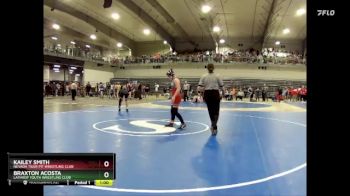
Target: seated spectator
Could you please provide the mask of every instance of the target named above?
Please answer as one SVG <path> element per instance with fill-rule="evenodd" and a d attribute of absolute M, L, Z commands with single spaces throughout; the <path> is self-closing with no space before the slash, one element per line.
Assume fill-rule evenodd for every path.
<path fill-rule="evenodd" d="M 201 93 L 199 92 L 198 91 L 197 95 L 193 96 L 192 102 L 195 103 L 202 103 L 203 101 L 203 97 Z"/>
<path fill-rule="evenodd" d="M 236 100 L 239 99 L 242 101 L 244 96 L 244 91 L 243 93 L 242 89 L 240 89 L 237 94 L 236 99 Z"/>

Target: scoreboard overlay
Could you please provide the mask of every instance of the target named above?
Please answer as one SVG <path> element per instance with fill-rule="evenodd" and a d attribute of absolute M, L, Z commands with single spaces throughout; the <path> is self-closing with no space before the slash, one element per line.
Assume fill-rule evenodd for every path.
<path fill-rule="evenodd" d="M 116 165 L 116 157 L 115 153 L 8 153 L 8 181 L 9 185 L 16 184 L 33 185 L 37 184 L 42 185 L 88 185 L 111 186 L 116 177 L 115 169 Z"/>

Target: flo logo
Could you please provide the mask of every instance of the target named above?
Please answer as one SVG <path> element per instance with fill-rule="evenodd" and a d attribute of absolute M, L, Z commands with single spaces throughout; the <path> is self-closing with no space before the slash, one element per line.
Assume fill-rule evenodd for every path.
<path fill-rule="evenodd" d="M 168 122 L 168 119 L 161 120 L 147 119 L 120 119 L 118 120 L 111 120 L 99 122 L 93 124 L 93 128 L 99 131 L 103 132 L 117 135 L 138 136 L 164 136 L 183 135 L 187 135 L 199 133 L 209 130 L 208 125 L 198 122 L 186 121 L 187 127 L 184 129 L 178 129 L 181 123 L 175 123 L 174 127 L 167 127 L 163 126 Z"/>
<path fill-rule="evenodd" d="M 334 16 L 335 14 L 335 10 L 317 10 L 317 16 Z"/>

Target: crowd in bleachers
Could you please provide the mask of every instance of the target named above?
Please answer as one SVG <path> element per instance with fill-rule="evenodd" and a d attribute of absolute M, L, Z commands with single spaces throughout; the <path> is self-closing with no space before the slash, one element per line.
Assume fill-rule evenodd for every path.
<path fill-rule="evenodd" d="M 51 82 L 44 82 L 44 96 L 48 97 L 51 96 L 67 96 L 71 95 L 71 86 L 72 82 L 53 81 L 49 81 Z M 77 88 L 77 95 L 80 96 L 82 92 L 82 85 L 78 82 L 76 82 Z"/>
<path fill-rule="evenodd" d="M 273 90 L 268 89 L 270 88 L 266 86 L 259 87 L 255 87 L 247 86 L 249 87 L 238 88 L 234 87 L 226 89 L 223 95 L 223 97 L 227 100 L 243 100 L 243 98 L 247 98 L 250 102 L 267 101 L 270 99 L 273 101 L 277 102 L 284 101 L 292 101 L 290 102 L 301 101 L 306 102 L 307 94 L 307 89 L 305 86 L 297 87 L 276 87 L 275 86 Z"/>
<path fill-rule="evenodd" d="M 77 82 L 76 81 L 77 89 L 77 96 L 86 97 L 84 96 L 91 97 L 98 97 L 102 98 L 106 97 L 111 98 L 119 98 L 119 92 L 122 86 L 125 85 L 130 93 L 131 97 L 139 99 L 146 98 L 150 91 L 150 85 L 146 84 L 136 83 L 132 83 L 130 82 L 122 84 L 118 82 L 119 83 L 115 83 L 105 82 L 107 83 L 98 82 L 94 84 L 90 84 L 90 81 L 84 86 Z M 48 97 L 51 96 L 71 96 L 71 85 L 73 82 L 52 81 L 50 82 L 44 82 L 44 96 Z"/>
<path fill-rule="evenodd" d="M 286 64 L 306 64 L 306 58 L 302 54 L 297 51 L 289 51 L 273 49 L 265 49 L 261 51 L 253 49 L 248 50 L 232 50 L 223 54 L 221 53 L 216 53 L 208 51 L 204 52 L 177 54 L 156 55 L 152 56 L 148 55 L 144 55 L 140 57 L 126 57 L 123 59 L 119 59 L 118 62 L 123 62 L 123 64 L 133 64 L 140 63 L 147 64 L 152 63 L 181 62 L 204 63 L 212 62 L 219 63 L 233 63 L 237 62 L 256 63 L 265 64 L 263 63 Z"/>
<path fill-rule="evenodd" d="M 297 87 L 273 87 L 273 89 L 265 85 L 264 86 L 258 87 L 247 86 L 241 87 L 240 86 L 236 87 L 230 87 L 224 88 L 224 90 L 221 94 L 223 98 L 228 101 L 242 101 L 244 100 L 252 102 L 257 102 L 261 101 L 264 102 L 270 100 L 276 102 L 284 101 L 288 101 L 292 102 L 301 101 L 306 102 L 307 94 L 307 89 L 305 86 Z M 193 102 L 203 102 L 203 95 L 197 90 L 191 89 L 188 93 L 188 97 L 190 97 Z"/>
<path fill-rule="evenodd" d="M 117 65 L 130 64 L 143 64 L 184 62 L 199 63 L 206 63 L 210 62 L 221 63 L 251 63 L 264 64 L 268 63 L 279 64 L 306 64 L 306 56 L 297 51 L 289 51 L 281 49 L 270 48 L 266 48 L 260 51 L 252 48 L 244 50 L 239 50 L 231 49 L 221 53 L 216 53 L 213 51 L 209 51 L 185 53 L 179 54 L 175 52 L 173 53 L 161 54 L 159 53 L 152 55 L 133 56 L 117 57 L 116 55 L 102 56 L 101 52 L 97 50 L 91 50 L 68 47 L 69 48 L 63 48 L 55 46 L 53 47 L 45 47 L 43 51 L 59 54 L 63 54 L 69 56 L 75 56 L 98 61 L 106 62 Z"/>
<path fill-rule="evenodd" d="M 261 101 L 264 102 L 270 100 L 278 102 L 283 101 L 289 101 L 293 102 L 298 101 L 306 101 L 307 93 L 307 89 L 304 85 L 297 87 L 289 86 L 271 87 L 264 85 L 262 86 L 234 86 L 226 85 L 222 94 L 223 99 L 230 101 L 242 101 L 244 100 L 252 102 L 257 102 Z M 107 97 L 110 99 L 114 99 L 119 98 L 119 92 L 123 85 L 125 85 L 130 95 L 129 97 L 140 100 L 147 97 L 149 95 L 163 96 L 170 99 L 170 93 L 171 85 L 164 85 L 161 91 L 159 84 L 155 83 L 152 84 L 148 83 L 132 82 L 114 82 L 112 83 L 108 82 L 104 83 L 100 82 L 93 84 L 88 83 L 84 86 L 79 83 L 76 83 L 77 89 L 77 96 L 86 97 L 98 97 L 102 98 Z M 64 83 L 55 81 L 57 82 L 48 82 L 44 83 L 44 94 L 46 97 L 51 96 L 71 96 L 71 82 Z M 183 85 L 189 85 L 182 89 L 189 89 L 181 92 L 184 99 L 186 102 L 187 98 L 193 102 L 203 102 L 203 95 L 198 90 L 195 85 L 191 85 L 187 82 Z"/>

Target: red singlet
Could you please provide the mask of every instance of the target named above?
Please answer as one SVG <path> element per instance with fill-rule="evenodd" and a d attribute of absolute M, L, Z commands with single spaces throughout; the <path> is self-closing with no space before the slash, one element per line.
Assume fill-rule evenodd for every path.
<path fill-rule="evenodd" d="M 178 96 L 177 94 L 173 103 L 172 101 L 172 105 L 177 106 L 181 103 L 181 96 L 179 92 Z M 177 89 L 175 88 L 177 87 L 173 87 L 171 92 L 172 96 L 174 95 Z"/>

